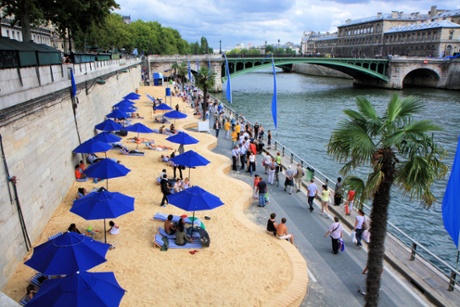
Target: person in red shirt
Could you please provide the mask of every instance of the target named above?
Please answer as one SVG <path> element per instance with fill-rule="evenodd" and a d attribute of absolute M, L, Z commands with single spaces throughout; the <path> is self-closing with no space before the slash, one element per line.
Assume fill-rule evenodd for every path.
<path fill-rule="evenodd" d="M 86 179 L 86 175 L 84 174 L 80 168 L 80 165 L 77 164 L 75 167 L 75 176 L 77 180 L 79 180 Z"/>
<path fill-rule="evenodd" d="M 345 214 L 350 215 L 352 211 L 354 202 L 354 200 L 356 192 L 353 190 L 349 190 L 348 193 L 347 197 L 348 213 Z"/>
<path fill-rule="evenodd" d="M 254 141 L 250 142 L 249 148 L 251 152 L 255 155 L 257 155 L 257 148 L 254 142 L 252 142 Z"/>

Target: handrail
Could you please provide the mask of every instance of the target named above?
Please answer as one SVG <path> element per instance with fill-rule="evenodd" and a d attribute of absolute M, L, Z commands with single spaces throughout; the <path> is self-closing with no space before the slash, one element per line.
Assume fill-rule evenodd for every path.
<path fill-rule="evenodd" d="M 394 233 L 387 228 L 387 232 L 395 236 L 395 239 L 399 241 L 411 250 L 411 255 L 410 260 L 415 260 L 416 254 L 435 268 L 435 269 L 449 280 L 449 292 L 455 289 L 460 290 L 455 286 L 456 284 L 460 286 L 460 281 L 456 281 L 456 275 L 460 276 L 460 271 L 449 264 L 429 250 L 423 245 L 414 239 L 396 226 L 388 221 L 388 225 L 395 230 Z M 331 185 L 335 188 L 336 183 L 309 163 L 301 158 L 287 147 L 272 137 L 272 143 L 276 150 L 279 146 L 283 150 L 280 150 L 282 156 L 286 156 L 287 151 L 291 157 L 291 163 L 294 163 L 294 157 L 298 159 L 298 162 L 309 167 L 315 171 L 313 175 L 320 180 Z M 451 275 L 449 277 L 446 272 L 431 260 L 428 259 L 418 252 L 416 252 L 416 248 L 420 248 L 440 263 L 450 270 Z M 239 117 L 237 112 L 222 102 L 224 109 L 226 109 L 229 116 L 236 116 L 237 120 Z M 410 246 L 398 238 L 400 234 L 412 243 L 412 246 Z M 364 207 L 369 213 L 372 209 L 367 205 L 363 203 L 363 209 Z M 214 99 L 220 102 L 222 101 L 211 95 L 210 96 Z M 251 125 L 253 124 L 249 121 L 245 120 Z"/>

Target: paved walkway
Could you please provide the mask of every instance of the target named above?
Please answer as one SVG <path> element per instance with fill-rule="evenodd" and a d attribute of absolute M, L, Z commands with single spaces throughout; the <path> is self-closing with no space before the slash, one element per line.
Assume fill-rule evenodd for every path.
<path fill-rule="evenodd" d="M 290 233 L 295 235 L 295 244 L 306 260 L 310 279 L 307 296 L 301 306 L 358 306 L 364 304 L 364 297 L 357 291 L 363 283 L 362 269 L 366 266 L 367 253 L 365 249 L 359 250 L 351 243 L 350 231 L 345 229 L 343 236 L 346 244 L 346 251 L 337 255 L 332 255 L 330 237 L 324 238 L 324 235 L 332 222 L 332 219 L 327 219 L 319 215 L 320 204 L 315 202 L 315 209 L 314 213 L 309 212 L 304 191 L 290 195 L 284 191 L 284 174 L 280 174 L 280 186 L 269 185 L 270 203 L 264 208 L 259 208 L 256 201 L 245 213 L 255 223 L 265 228 L 269 214 L 274 211 L 277 215 L 277 222 L 283 217 L 287 217 L 287 225 Z M 382 279 L 382 286 L 380 298 L 380 306 L 430 306 L 424 298 L 420 297 L 407 280 L 401 278 L 390 268 L 386 267 Z M 225 138 L 222 129 L 214 152 L 227 156 L 231 160 L 231 142 Z M 233 177 L 246 182 L 252 186 L 254 178 L 244 171 L 232 171 L 228 174 Z M 256 173 L 267 179 L 261 164 L 262 155 L 257 155 L 257 169 Z M 209 132 L 214 134 L 213 129 Z"/>

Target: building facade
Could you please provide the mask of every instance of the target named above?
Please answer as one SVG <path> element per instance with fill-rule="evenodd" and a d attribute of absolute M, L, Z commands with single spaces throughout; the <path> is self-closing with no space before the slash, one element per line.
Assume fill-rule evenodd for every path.
<path fill-rule="evenodd" d="M 373 57 L 377 58 L 391 56 L 425 56 L 440 57 L 453 55 L 460 51 L 460 10 L 438 10 L 434 5 L 426 15 L 418 12 L 407 14 L 395 11 L 386 14 L 378 13 L 374 16 L 355 20 L 348 20 L 338 27 L 337 34 L 304 33 L 301 40 L 302 52 L 305 55 L 344 57 Z"/>

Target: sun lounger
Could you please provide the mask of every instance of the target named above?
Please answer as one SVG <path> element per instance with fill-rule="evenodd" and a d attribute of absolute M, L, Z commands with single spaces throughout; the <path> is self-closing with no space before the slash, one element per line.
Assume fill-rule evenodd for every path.
<path fill-rule="evenodd" d="M 165 214 L 158 212 L 154 215 L 153 219 L 156 220 L 162 221 L 166 221 L 169 214 Z M 198 218 L 195 217 L 194 225 L 202 228 L 205 229 L 203 222 Z M 175 223 L 179 222 L 180 218 L 181 217 L 177 215 L 173 215 L 173 217 L 172 222 Z M 192 224 L 192 218 L 190 217 L 188 217 L 184 219 L 184 222 L 187 224 Z"/>
<path fill-rule="evenodd" d="M 200 241 L 198 240 L 195 241 L 191 243 L 186 243 L 184 246 L 176 245 L 174 240 L 170 238 L 169 243 L 169 248 L 174 249 L 193 249 L 202 248 L 202 245 Z M 155 239 L 154 246 L 156 246 L 160 248 L 163 246 L 164 242 L 162 238 L 164 237 L 159 233 L 158 232 L 155 236 Z"/>
<path fill-rule="evenodd" d="M 87 178 L 84 178 L 80 179 L 76 179 L 77 182 L 85 182 L 89 179 Z"/>
<path fill-rule="evenodd" d="M 26 300 L 26 295 L 24 295 L 19 303 L 21 306 L 26 306 L 28 302 Z"/>
<path fill-rule="evenodd" d="M 43 274 L 39 272 L 35 274 L 30 281 L 30 284 L 32 284 L 38 287 L 42 286 L 41 285 L 41 279 L 43 278 Z"/>
<path fill-rule="evenodd" d="M 64 233 L 61 232 L 59 232 L 54 235 L 49 237 L 48 240 L 52 240 L 62 235 Z"/>
<path fill-rule="evenodd" d="M 128 151 L 120 150 L 120 153 L 124 155 L 135 156 L 144 156 L 145 154 L 144 152 L 132 151 Z"/>

